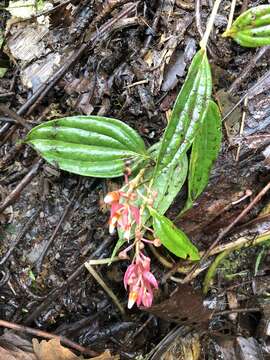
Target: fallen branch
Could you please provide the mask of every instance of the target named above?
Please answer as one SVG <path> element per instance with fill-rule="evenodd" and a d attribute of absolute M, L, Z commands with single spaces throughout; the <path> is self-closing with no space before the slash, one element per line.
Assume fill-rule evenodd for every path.
<path fill-rule="evenodd" d="M 270 181 L 257 195 L 243 211 L 221 232 L 217 238 L 212 244 L 202 257 L 199 263 L 195 265 L 191 271 L 187 275 L 183 281 L 183 283 L 186 283 L 190 281 L 194 278 L 194 273 L 195 271 L 211 253 L 211 252 L 218 244 L 229 232 L 237 223 L 242 220 L 270 189 Z"/>
<path fill-rule="evenodd" d="M 125 311 L 123 307 L 116 296 L 113 292 L 104 281 L 101 277 L 95 270 L 88 262 L 85 262 L 85 266 L 90 273 L 95 279 L 107 294 L 112 300 L 120 311 L 122 315 L 125 315 Z"/>
<path fill-rule="evenodd" d="M 231 252 L 235 250 L 259 245 L 265 242 L 270 240 L 270 231 L 260 235 L 252 239 L 244 237 L 241 237 L 234 241 L 224 244 L 217 246 L 209 253 L 208 257 L 221 253 L 225 251 Z M 163 266 L 169 269 L 174 269 L 173 273 L 175 272 L 183 274 L 187 274 L 191 270 L 192 264 L 190 263 L 181 265 L 175 264 L 169 261 L 163 256 L 159 254 L 155 247 L 151 246 L 149 247 L 153 253 Z M 205 262 L 199 266 L 195 271 L 194 276 L 195 277 L 205 270 L 209 267 L 210 263 L 205 263 Z M 183 279 L 178 278 L 171 276 L 166 275 L 166 279 L 169 277 L 176 282 L 183 283 Z M 201 250 L 200 254 L 203 258 L 206 252 L 202 251 Z M 177 269 L 174 268 L 178 265 Z"/>
<path fill-rule="evenodd" d="M 40 330 L 32 328 L 27 326 L 21 325 L 7 321 L 3 320 L 0 320 L 0 326 L 3 327 L 7 328 L 20 332 L 33 335 L 37 337 L 39 337 L 47 339 L 55 339 L 59 341 L 64 345 L 65 345 L 78 351 L 83 354 L 88 354 L 86 355 L 94 356 L 98 355 L 95 351 L 91 350 L 80 345 L 60 335 L 60 336 L 53 334 Z"/>
<path fill-rule="evenodd" d="M 31 181 L 36 175 L 43 161 L 42 159 L 39 159 L 33 166 L 28 173 L 19 183 L 15 188 L 6 198 L 0 206 L 0 214 L 20 196 L 21 192 Z"/>

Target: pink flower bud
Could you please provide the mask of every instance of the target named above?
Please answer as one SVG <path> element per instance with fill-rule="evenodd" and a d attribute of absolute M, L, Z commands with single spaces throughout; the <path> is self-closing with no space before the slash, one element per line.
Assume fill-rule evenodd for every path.
<path fill-rule="evenodd" d="M 161 242 L 159 238 L 157 238 L 153 240 L 153 245 L 157 247 L 161 246 Z"/>
<path fill-rule="evenodd" d="M 149 307 L 152 305 L 153 297 L 153 292 L 152 288 L 158 288 L 158 283 L 154 276 L 150 271 L 150 259 L 141 253 L 136 257 L 136 262 L 132 264 L 127 268 L 124 278 L 124 284 L 126 289 L 129 288 L 129 293 L 128 308 L 130 308 L 136 303 L 139 307 L 142 303 L 144 307 Z"/>
<path fill-rule="evenodd" d="M 129 259 L 129 257 L 127 253 L 126 249 L 124 250 L 120 252 L 119 251 L 118 257 L 121 259 Z"/>
<path fill-rule="evenodd" d="M 139 246 L 140 250 L 144 249 L 144 247 L 145 247 L 143 242 L 140 242 Z"/>
<path fill-rule="evenodd" d="M 105 196 L 104 201 L 105 203 L 110 204 L 114 202 L 119 202 L 120 196 L 120 195 L 119 191 L 112 191 L 114 192 L 110 192 Z"/>
<path fill-rule="evenodd" d="M 128 302 L 128 309 L 131 309 L 135 303 L 138 297 L 138 292 L 136 291 L 132 291 L 129 293 Z"/>

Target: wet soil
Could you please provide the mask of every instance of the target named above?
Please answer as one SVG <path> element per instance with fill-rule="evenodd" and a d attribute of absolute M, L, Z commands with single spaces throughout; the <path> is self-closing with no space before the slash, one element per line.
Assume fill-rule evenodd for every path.
<path fill-rule="evenodd" d="M 228 334 L 233 337 L 239 334 L 264 341 L 266 335 L 259 329 L 259 319 L 268 319 L 265 311 L 241 315 L 234 322 L 226 314 L 215 318 L 209 326 L 209 313 L 202 307 L 202 295 L 194 295 L 184 287 L 181 292 L 189 295 L 148 312 L 142 309 L 127 310 L 125 316 L 121 315 L 111 300 L 83 266 L 86 260 L 110 257 L 117 239 L 108 233 L 108 211 L 103 202 L 104 195 L 114 186 L 111 180 L 85 178 L 64 172 L 41 161 L 32 149 L 20 142 L 30 128 L 49 119 L 78 114 L 97 114 L 118 118 L 136 129 L 149 146 L 159 140 L 167 123 L 168 116 L 200 39 L 195 17 L 194 3 L 189 1 L 74 1 L 48 13 L 49 23 L 45 36 L 38 43 L 39 51 L 27 60 L 13 49 L 22 23 L 6 32 L 5 51 L 1 53 L 0 64 L 8 63 L 8 69 L 4 77 L 0 79 L 0 195 L 2 203 L 0 218 L 0 318 L 62 335 L 99 352 L 109 349 L 124 359 L 144 358 L 177 324 L 190 327 L 204 336 L 208 339 L 217 334 L 221 337 Z M 213 70 L 214 96 L 219 103 L 224 116 L 235 103 L 250 90 L 249 102 L 245 108 L 241 106 L 224 122 L 222 150 L 212 172 L 209 185 L 194 207 L 176 222 L 201 250 L 208 248 L 218 235 L 249 203 L 250 197 L 238 202 L 249 190 L 255 196 L 269 180 L 270 82 L 267 76 L 260 89 L 256 84 L 269 68 L 269 48 L 258 57 L 259 50 L 241 48 L 235 43 L 220 37 L 226 26 L 230 2 L 224 1 L 219 12 L 209 46 L 209 55 Z M 230 281 L 220 275 L 215 288 L 209 295 L 209 304 L 219 303 L 218 311 L 227 310 L 226 291 L 232 287 L 238 288 L 235 294 L 240 308 L 258 306 L 258 300 L 251 286 L 254 281 L 254 259 L 259 253 L 252 248 L 230 260 L 237 264 L 228 270 L 236 274 L 244 270 L 245 274 L 236 276 Z M 267 216 L 252 224 L 270 200 L 266 196 L 223 241 L 228 242 L 245 235 L 253 237 L 269 229 L 269 220 Z M 98 266 L 97 270 L 125 307 L 127 297 L 122 281 L 126 266 L 125 261 L 110 265 Z M 166 301 L 174 291 L 181 291 L 181 286 L 170 280 L 162 284 L 154 299 L 156 304 Z M 167 214 L 175 220 L 187 194 L 184 188 Z M 199 19 L 204 30 L 211 8 L 211 3 L 202 1 Z M 206 340 L 203 358 L 216 358 L 216 345 Z M 154 274 L 161 280 L 168 270 L 154 258 Z M 0 27 L 6 29 L 10 16 L 6 10 L 0 10 Z M 66 66 L 72 56 L 74 60 L 54 83 L 52 75 Z M 243 135 L 238 137 L 243 109 L 247 113 Z M 36 25 L 36 18 L 23 22 L 24 30 Z M 264 266 L 259 275 L 266 276 L 268 267 L 266 248 Z M 191 285 L 200 292 L 202 275 Z M 236 14 L 240 13 L 247 5 L 237 5 Z M 241 144 L 239 161 L 235 160 L 239 144 Z M 266 3 L 262 1 L 252 1 L 248 6 Z M 189 301 L 193 296 L 197 299 L 189 309 Z M 13 111 L 8 114 L 2 105 L 6 106 Z M 179 302 L 185 310 L 182 317 Z M 250 70 L 245 76 L 245 70 L 250 66 Z M 34 97 L 41 90 L 38 98 Z"/>

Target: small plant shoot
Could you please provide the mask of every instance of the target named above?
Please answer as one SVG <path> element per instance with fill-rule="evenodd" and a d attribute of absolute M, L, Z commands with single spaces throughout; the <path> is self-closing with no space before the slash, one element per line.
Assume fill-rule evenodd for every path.
<path fill-rule="evenodd" d="M 149 243 L 155 246 L 164 246 L 177 257 L 194 261 L 199 260 L 199 252 L 184 233 L 173 224 L 164 214 L 180 191 L 187 177 L 196 180 L 189 181 L 190 193 L 189 201 L 194 201 L 200 194 L 207 183 L 211 166 L 217 155 L 221 140 L 220 115 L 217 106 L 211 99 L 212 84 L 210 67 L 205 49 L 200 49 L 194 57 L 184 83 L 175 103 L 169 123 L 160 142 L 148 149 L 137 132 L 119 120 L 95 116 L 75 116 L 49 121 L 36 127 L 28 134 L 26 141 L 37 150 L 44 159 L 60 168 L 80 175 L 96 177 L 110 178 L 124 176 L 124 184 L 119 190 L 108 193 L 103 201 L 111 208 L 109 227 L 110 234 L 118 232 L 119 239 L 113 252 L 113 256 L 123 247 L 118 256 L 123 259 L 132 259 L 124 278 L 124 285 L 129 293 L 128 307 L 131 308 L 135 303 L 139 306 L 151 307 L 153 299 L 153 291 L 159 284 L 150 270 L 151 260 L 147 254 L 146 247 Z M 195 165 L 196 152 L 203 157 L 198 170 Z M 187 152 L 191 149 L 192 157 L 188 160 Z M 210 135 L 212 141 L 206 141 Z"/>
<path fill-rule="evenodd" d="M 252 48 L 261 46 L 270 45 L 270 5 L 262 5 L 250 9 L 246 11 L 237 18 L 233 23 L 230 29 L 226 31 L 223 35 L 223 37 L 230 37 L 234 39 L 237 43 L 244 47 L 250 47 Z"/>
<path fill-rule="evenodd" d="M 170 206 L 186 180 L 188 185 L 188 195 L 182 213 L 191 207 L 208 184 L 210 171 L 218 155 L 222 139 L 221 118 L 218 106 L 212 99 L 212 84 L 211 71 L 207 55 L 207 43 L 220 2 L 216 0 L 204 37 L 200 43 L 201 49 L 195 54 L 183 85 L 176 99 L 168 124 L 160 141 L 148 149 L 143 140 L 137 132 L 120 120 L 97 116 L 75 116 L 49 121 L 34 128 L 27 136 L 25 141 L 29 144 L 45 159 L 52 164 L 56 164 L 59 168 L 79 175 L 103 178 L 112 178 L 124 176 L 124 183 L 118 190 L 108 193 L 103 200 L 110 207 L 109 230 L 111 234 L 117 233 L 119 238 L 114 249 L 112 257 L 117 254 L 120 259 L 131 260 L 124 276 L 124 285 L 129 294 L 128 301 L 129 309 L 134 305 L 148 307 L 153 304 L 154 290 L 158 288 L 158 282 L 151 270 L 151 261 L 147 247 L 150 244 L 156 247 L 163 246 L 175 256 L 192 261 L 198 261 L 200 258 L 198 250 L 191 242 L 186 234 L 175 226 L 164 214 Z M 223 36 L 230 36 L 242 46 L 255 47 L 270 44 L 270 4 L 250 9 L 237 18 L 230 28 Z"/>

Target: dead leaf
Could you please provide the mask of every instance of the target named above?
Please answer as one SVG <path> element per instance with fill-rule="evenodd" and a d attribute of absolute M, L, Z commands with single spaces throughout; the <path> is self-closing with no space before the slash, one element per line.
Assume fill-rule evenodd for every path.
<path fill-rule="evenodd" d="M 190 62 L 196 51 L 196 44 L 194 39 L 191 38 L 187 40 L 187 44 L 184 51 L 176 48 L 170 59 L 169 63 L 165 66 L 164 77 L 162 85 L 161 90 L 165 92 L 172 90 L 176 86 L 179 81 L 179 79 L 183 77 L 185 73 L 187 64 Z"/>
<path fill-rule="evenodd" d="M 45 25 L 41 25 L 33 23 L 27 26 L 23 23 L 17 23 L 12 25 L 6 37 L 7 50 L 5 48 L 6 55 L 11 55 L 14 59 L 21 60 L 29 62 L 44 55 L 46 52 L 46 47 L 45 38 L 49 32 L 49 27 Z"/>
<path fill-rule="evenodd" d="M 32 342 L 34 351 L 38 359 L 39 360 L 79 360 L 83 358 L 79 357 L 67 348 L 61 345 L 59 339 L 52 339 L 48 341 L 44 340 L 43 339 L 40 343 L 37 339 L 33 339 Z M 84 359 L 87 360 L 117 360 L 120 358 L 117 356 L 111 356 L 111 355 L 108 349 L 104 353 L 96 357 L 92 358 Z"/>
<path fill-rule="evenodd" d="M 184 337 L 180 336 L 175 339 L 166 351 L 162 355 L 160 359 L 163 360 L 198 360 L 200 359 L 201 349 L 200 339 L 198 334 L 195 333 L 191 333 Z"/>
<path fill-rule="evenodd" d="M 185 284 L 179 286 L 176 292 L 168 299 L 159 304 L 153 306 L 147 311 L 154 315 L 163 319 L 183 325 L 190 325 L 199 329 L 208 327 L 208 323 L 211 313 L 208 308 L 204 306 L 202 294 L 200 290 L 195 290 L 191 285 Z"/>
<path fill-rule="evenodd" d="M 189 332 L 188 327 L 180 326 L 170 331 L 156 346 L 146 357 L 147 360 L 200 360 L 201 350 L 202 346 L 200 336 L 196 331 Z"/>
<path fill-rule="evenodd" d="M 29 19 L 34 16 L 40 11 L 49 10 L 53 8 L 53 4 L 49 2 L 41 1 L 39 1 L 38 5 L 36 0 L 20 0 L 16 1 L 12 1 L 6 9 L 12 15 L 12 19 L 15 19 L 16 21 L 20 19 Z M 39 16 L 36 21 L 40 22 L 44 21 L 44 16 Z"/>
<path fill-rule="evenodd" d="M 239 133 L 240 126 L 240 122 L 242 114 L 241 108 L 237 107 L 233 113 L 228 117 L 224 123 L 228 138 L 231 142 L 231 138 Z M 237 102 L 238 98 L 235 96 L 233 97 L 227 92 L 223 89 L 222 89 L 217 92 L 215 96 L 217 100 L 219 106 L 221 110 L 222 115 L 225 116 Z"/>
<path fill-rule="evenodd" d="M 22 338 L 18 335 L 10 331 L 6 331 L 0 338 L 0 359 L 3 360 L 38 360 L 36 356 L 32 353 L 32 348 L 31 343 L 27 340 Z"/>
<path fill-rule="evenodd" d="M 104 353 L 99 356 L 96 357 L 91 359 L 92 360 L 118 360 L 121 358 L 117 355 L 111 356 L 113 355 L 111 355 L 109 350 L 106 350 Z"/>
<path fill-rule="evenodd" d="M 226 337 L 227 336 L 221 336 L 216 338 L 212 341 L 212 345 L 214 348 L 214 352 L 216 357 L 219 357 L 224 360 L 237 360 L 236 354 L 235 343 L 234 339 Z"/>
<path fill-rule="evenodd" d="M 36 356 L 33 354 L 25 352 L 19 349 L 13 350 L 6 349 L 2 347 L 0 347 L 0 359 L 3 360 L 37 360 Z"/>
<path fill-rule="evenodd" d="M 68 349 L 64 347 L 60 344 L 60 341 L 56 339 L 52 339 L 48 341 L 44 340 L 43 339 L 40 343 L 37 339 L 33 339 L 32 342 L 34 351 L 38 358 L 38 360 L 75 360 L 79 358 L 72 352 Z"/>
<path fill-rule="evenodd" d="M 55 52 L 56 53 L 51 53 L 32 63 L 21 71 L 21 76 L 22 84 L 27 88 L 31 89 L 35 92 L 38 87 L 46 82 L 53 74 L 55 70 L 59 68 L 61 61 L 61 57 L 59 53 Z"/>

